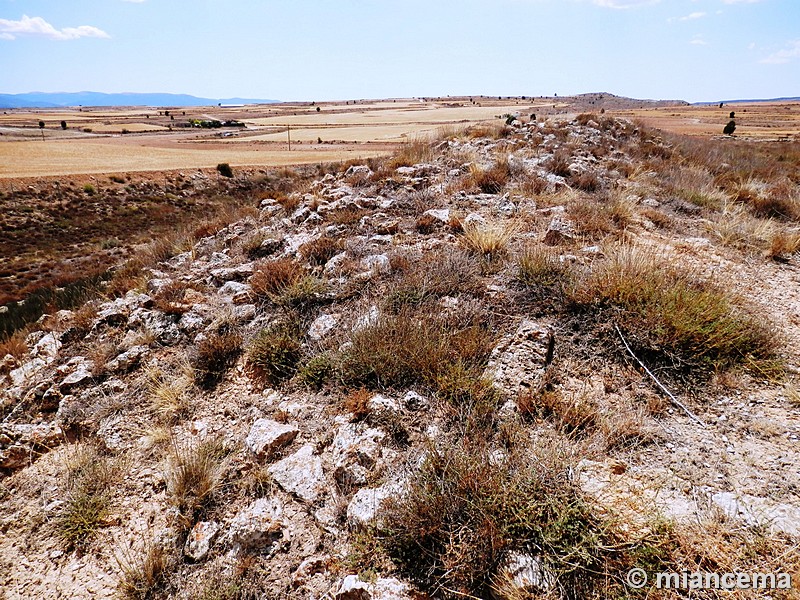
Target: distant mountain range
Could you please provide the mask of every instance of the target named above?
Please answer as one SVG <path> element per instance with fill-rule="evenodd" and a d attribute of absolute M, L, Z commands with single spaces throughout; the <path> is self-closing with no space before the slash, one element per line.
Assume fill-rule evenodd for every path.
<path fill-rule="evenodd" d="M 698 102 L 693 104 L 700 106 L 713 105 L 721 103 L 726 104 L 748 103 L 759 102 L 793 102 L 800 101 L 800 97 L 779 97 L 781 98 L 761 99 L 746 99 L 728 100 L 724 100 L 713 102 Z"/>
<path fill-rule="evenodd" d="M 217 99 L 203 98 L 182 94 L 154 93 L 109 93 L 88 92 L 54 93 L 35 92 L 19 94 L 0 94 L 0 108 L 55 108 L 73 106 L 206 106 L 221 104 L 260 104 L 277 103 L 279 100 L 233 98 Z"/>

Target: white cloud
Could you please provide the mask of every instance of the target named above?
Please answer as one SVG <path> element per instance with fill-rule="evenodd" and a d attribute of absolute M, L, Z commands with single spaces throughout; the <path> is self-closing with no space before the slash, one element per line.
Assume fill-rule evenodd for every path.
<path fill-rule="evenodd" d="M 30 17 L 23 15 L 20 21 L 0 19 L 0 38 L 8 40 L 12 40 L 20 36 L 36 36 L 61 41 L 78 39 L 83 37 L 106 38 L 110 37 L 107 33 L 98 28 L 87 25 L 57 29 L 41 17 Z"/>
<path fill-rule="evenodd" d="M 760 62 L 766 64 L 786 64 L 800 57 L 800 39 L 789 41 L 785 48 L 776 52 L 761 60 Z"/>
<path fill-rule="evenodd" d="M 662 0 L 590 0 L 594 4 L 605 8 L 622 9 L 634 8 L 640 6 L 651 5 L 659 3 Z"/>
<path fill-rule="evenodd" d="M 722 0 L 724 4 L 748 4 L 757 3 L 762 1 L 764 0 Z"/>
<path fill-rule="evenodd" d="M 124 0 L 122 1 L 133 3 L 142 3 L 146 1 L 147 0 Z"/>
<path fill-rule="evenodd" d="M 705 17 L 707 13 L 697 11 L 699 12 L 693 12 L 688 15 L 680 17 L 667 19 L 671 23 L 678 21 L 683 22 L 687 21 L 696 20 Z"/>
<path fill-rule="evenodd" d="M 689 43 L 692 45 L 696 45 L 705 46 L 709 45 L 709 43 L 703 39 L 699 37 L 694 37 Z"/>

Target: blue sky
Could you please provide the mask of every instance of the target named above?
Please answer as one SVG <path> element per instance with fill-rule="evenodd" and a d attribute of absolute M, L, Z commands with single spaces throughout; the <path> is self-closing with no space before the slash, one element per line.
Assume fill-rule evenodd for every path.
<path fill-rule="evenodd" d="M 39 91 L 169 92 L 216 98 L 233 96 L 287 100 L 325 100 L 443 95 L 546 95 L 604 91 L 632 97 L 702 101 L 725 99 L 800 96 L 800 0 L 48 0 L 0 0 L 0 93 Z"/>

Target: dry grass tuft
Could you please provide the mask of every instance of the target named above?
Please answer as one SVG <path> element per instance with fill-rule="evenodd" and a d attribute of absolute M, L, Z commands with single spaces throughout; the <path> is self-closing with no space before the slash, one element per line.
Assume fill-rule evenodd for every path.
<path fill-rule="evenodd" d="M 190 392 L 195 380 L 194 370 L 187 358 L 178 363 L 177 368 L 168 372 L 157 366 L 149 368 L 146 372 L 146 390 L 150 399 L 152 407 L 161 423 L 172 423 L 179 417 L 185 415 L 189 407 Z"/>
<path fill-rule="evenodd" d="M 313 304 L 321 293 L 325 290 L 324 282 L 310 275 L 302 265 L 291 259 L 279 259 L 260 263 L 256 268 L 250 279 L 250 284 L 256 296 L 279 306 L 294 307 L 303 307 Z"/>
<path fill-rule="evenodd" d="M 710 372 L 738 365 L 760 370 L 774 371 L 777 363 L 777 347 L 773 331 L 758 317 L 736 303 L 730 293 L 706 280 L 675 268 L 667 258 L 639 248 L 625 246 L 612 251 L 606 260 L 595 262 L 587 276 L 573 287 L 570 300 L 579 311 L 598 311 L 619 325 L 636 347 L 646 355 L 666 363 L 679 372 Z"/>
<path fill-rule="evenodd" d="M 499 194 L 505 187 L 511 177 L 511 171 L 507 155 L 494 163 L 490 168 L 486 169 L 481 168 L 475 165 L 471 165 L 468 182 L 469 187 L 476 188 L 483 193 L 492 194 Z"/>
<path fill-rule="evenodd" d="M 234 365 L 242 350 L 243 337 L 236 326 L 224 323 L 217 331 L 209 334 L 198 343 L 192 362 L 192 366 L 195 376 L 195 384 L 204 389 L 213 389 L 221 381 L 228 369 Z"/>
<path fill-rule="evenodd" d="M 169 503 L 177 509 L 179 524 L 184 531 L 190 529 L 197 518 L 210 504 L 221 487 L 226 466 L 228 451 L 221 438 L 210 438 L 196 444 L 182 444 L 173 439 L 172 450 L 165 476 L 167 484 L 167 495 Z"/>
<path fill-rule="evenodd" d="M 119 476 L 120 464 L 103 456 L 93 447 L 85 444 L 80 444 L 67 453 L 67 496 L 54 521 L 57 537 L 69 548 L 83 548 L 100 528 L 109 524 L 113 497 L 113 487 Z"/>
<path fill-rule="evenodd" d="M 509 241 L 517 232 L 519 228 L 516 223 L 510 223 L 472 224 L 464 226 L 464 231 L 460 239 L 467 250 L 485 260 L 492 260 L 501 258 L 506 254 Z"/>
<path fill-rule="evenodd" d="M 302 245 L 299 249 L 300 254 L 313 266 L 322 266 L 331 258 L 343 250 L 344 245 L 342 240 L 326 236 L 323 236 L 315 240 Z"/>
<path fill-rule="evenodd" d="M 301 341 L 300 332 L 293 327 L 286 325 L 276 325 L 269 328 L 261 330 L 250 343 L 247 350 L 247 364 L 249 374 L 255 379 L 272 385 L 276 385 L 292 377 L 297 372 L 299 362 L 301 358 Z"/>
<path fill-rule="evenodd" d="M 517 260 L 517 278 L 521 283 L 530 288 L 553 288 L 562 284 L 567 280 L 570 268 L 568 263 L 561 260 L 560 255 L 552 248 L 540 245 L 527 246 Z"/>
<path fill-rule="evenodd" d="M 158 597 L 161 590 L 166 586 L 168 576 L 178 565 L 176 550 L 148 540 L 139 554 L 134 557 L 129 549 L 115 557 L 119 570 L 119 580 L 118 589 L 122 597 L 126 600 L 151 600 Z"/>
<path fill-rule="evenodd" d="M 381 549 L 392 557 L 403 573 L 432 593 L 448 598 L 489 597 L 491 588 L 498 585 L 503 561 L 512 552 L 534 553 L 540 557 L 551 578 L 550 585 L 565 592 L 567 597 L 590 597 L 595 589 L 613 579 L 609 567 L 620 547 L 613 549 L 613 536 L 608 525 L 584 499 L 570 475 L 570 449 L 552 439 L 520 447 L 506 456 L 498 457 L 486 441 L 475 438 L 433 449 L 411 482 L 405 497 L 390 501 L 384 515 L 385 524 L 378 533 Z"/>

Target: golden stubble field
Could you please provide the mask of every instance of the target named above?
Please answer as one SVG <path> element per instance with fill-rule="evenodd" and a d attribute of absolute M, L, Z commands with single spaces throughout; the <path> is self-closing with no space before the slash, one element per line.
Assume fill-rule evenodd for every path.
<path fill-rule="evenodd" d="M 435 136 L 443 129 L 463 128 L 479 122 L 496 120 L 507 114 L 564 118 L 582 112 L 598 112 L 605 108 L 606 115 L 640 119 L 648 125 L 673 132 L 706 137 L 720 135 L 731 111 L 736 111 L 737 137 L 761 140 L 785 139 L 800 135 L 800 102 L 770 102 L 704 106 L 682 105 L 656 106 L 606 95 L 604 101 L 590 101 L 587 96 L 560 98 L 472 98 L 406 99 L 328 103 L 295 103 L 227 107 L 97 108 L 5 110 L 0 117 L 0 180 L 105 173 L 152 172 L 213 167 L 224 161 L 234 166 L 279 166 L 350 160 L 390 153 L 407 140 Z M 243 122 L 244 126 L 207 129 L 185 127 L 193 119 Z M 38 126 L 40 119 L 46 123 L 43 132 Z M 61 121 L 65 121 L 68 129 L 62 130 Z"/>

